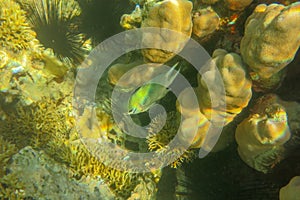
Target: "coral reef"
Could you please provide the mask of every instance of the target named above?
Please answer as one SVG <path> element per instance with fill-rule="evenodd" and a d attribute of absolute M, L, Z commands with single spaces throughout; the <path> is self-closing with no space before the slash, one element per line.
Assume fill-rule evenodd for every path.
<path fill-rule="evenodd" d="M 118 86 L 119 86 L 125 89 L 129 89 L 141 84 L 145 80 L 150 80 L 150 79 L 154 74 L 152 74 L 156 71 L 153 68 L 157 66 L 150 66 L 146 68 L 146 67 L 140 70 L 134 70 L 135 67 L 143 64 L 145 63 L 141 60 L 135 60 L 137 61 L 126 63 L 117 63 L 113 65 L 109 68 L 108 75 L 109 80 L 111 84 L 116 85 L 118 82 Z M 143 73 L 143 78 L 138 75 L 142 75 Z"/>
<path fill-rule="evenodd" d="M 6 118 L 0 122 L 2 127 L 0 131 L 1 135 L 2 135 L 10 141 L 12 141 L 20 148 L 30 145 L 37 147 L 41 147 L 45 145 L 49 142 L 50 138 L 56 136 L 54 135 L 61 134 L 67 136 L 72 126 L 71 108 L 68 101 L 71 98 L 67 99 L 52 100 L 50 99 L 43 99 L 31 105 L 26 107 L 20 104 L 16 106 L 16 110 L 11 110 L 10 112 L 6 112 Z"/>
<path fill-rule="evenodd" d="M 297 177 L 293 177 L 290 181 L 289 184 L 284 187 L 283 186 L 280 190 L 280 194 L 279 199 L 282 200 L 297 200 L 299 198 L 300 192 L 300 178 L 299 176 L 295 176 Z"/>
<path fill-rule="evenodd" d="M 138 28 L 140 25 L 142 21 L 142 12 L 140 6 L 137 5 L 134 11 L 130 14 L 126 14 L 122 15 L 121 19 L 120 20 L 120 25 L 125 29 L 131 29 Z"/>
<path fill-rule="evenodd" d="M 0 177 L 3 177 L 4 173 L 5 175 L 6 167 L 11 156 L 17 152 L 17 149 L 15 145 L 3 139 L 3 136 L 0 136 L 0 142 L 1 146 L 0 153 L 0 164 L 1 168 L 0 173 Z"/>
<path fill-rule="evenodd" d="M 197 36 L 198 37 L 203 37 L 208 35 L 212 33 L 218 28 L 220 19 L 219 18 L 218 14 L 210 7 L 207 8 L 198 10 L 198 11 L 194 13 L 193 18 L 193 34 Z"/>
<path fill-rule="evenodd" d="M 213 57 L 212 63 L 207 72 L 206 72 L 201 76 L 198 77 L 198 81 L 199 85 L 197 89 L 196 88 L 199 99 L 199 101 L 201 112 L 210 120 L 210 115 L 214 116 L 214 112 L 226 118 L 226 124 L 232 121 L 235 116 L 242 111 L 242 109 L 246 107 L 252 95 L 251 88 L 251 82 L 248 77 L 246 73 L 246 68 L 241 58 L 238 54 L 232 53 L 228 53 L 226 50 L 218 49 L 213 52 L 212 59 Z M 217 76 L 213 74 L 218 72 L 216 71 L 220 72 L 226 93 L 220 95 L 225 95 L 226 110 L 221 110 L 216 107 L 212 108 L 211 100 L 215 100 L 221 101 L 218 92 L 214 93 L 213 91 L 218 91 L 218 88 L 210 88 L 210 93 L 207 87 L 207 84 L 211 84 L 217 83 L 218 80 L 213 78 Z M 222 102 L 218 102 L 219 105 L 221 109 Z M 236 87 L 237 84 L 240 87 Z"/>
<path fill-rule="evenodd" d="M 0 16 L 1 20 L 0 25 L 0 45 L 14 51 L 26 50 L 30 50 L 34 49 L 38 46 L 38 42 L 36 39 L 36 34 L 30 27 L 25 16 L 25 11 L 21 10 L 18 4 L 12 0 L 4 0 L 0 2 Z"/>
<path fill-rule="evenodd" d="M 155 199 L 156 189 L 157 191 L 156 185 L 151 178 L 147 177 L 139 177 L 138 181 L 139 183 L 134 189 L 131 194 L 131 196 L 126 200 L 134 200 L 138 199 L 149 200 Z"/>
<path fill-rule="evenodd" d="M 192 3 L 186 0 L 175 0 L 173 1 L 162 1 L 148 7 L 147 10 L 150 10 L 145 13 L 145 17 L 142 22 L 141 27 L 153 27 L 169 29 L 178 32 L 177 34 L 168 31 L 157 34 L 150 34 L 144 33 L 142 37 L 142 43 L 146 45 L 154 45 L 151 43 L 155 42 L 154 46 L 158 48 L 154 49 L 151 48 L 147 49 L 143 49 L 142 52 L 145 59 L 151 62 L 163 63 L 166 62 L 175 56 L 175 53 L 180 51 L 184 46 L 187 39 L 191 36 L 192 28 L 191 12 L 192 10 Z"/>
<path fill-rule="evenodd" d="M 235 116 L 241 112 L 243 108 L 247 106 L 252 95 L 251 88 L 251 82 L 248 78 L 245 69 L 245 67 L 239 55 L 232 53 L 228 53 L 224 50 L 218 49 L 213 54 L 213 59 L 209 65 L 207 65 L 206 70 L 203 75 L 198 77 L 198 88 L 195 88 L 195 91 L 188 89 L 185 90 L 180 94 L 179 99 L 182 104 L 177 106 L 178 108 L 186 119 L 183 123 L 183 133 L 185 133 L 187 138 L 189 138 L 189 134 L 192 124 L 196 122 L 198 125 L 198 134 L 194 139 L 192 147 L 200 148 L 206 136 L 206 134 L 212 120 L 214 120 L 214 116 L 220 116 L 224 117 L 225 125 L 231 122 L 235 117 Z M 208 88 L 206 84 L 213 85 L 217 85 L 213 83 L 218 82 L 216 74 L 220 71 L 225 90 L 224 98 L 220 97 L 219 88 Z M 196 102 L 190 102 L 190 96 L 194 91 L 199 99 L 199 107 Z M 214 104 L 219 106 L 212 107 L 212 103 L 211 100 L 218 101 Z M 236 87 L 237 83 L 240 87 Z M 222 102 L 225 101 L 226 105 Z M 200 106 L 200 112 L 198 109 Z"/>
<path fill-rule="evenodd" d="M 238 144 L 238 152 L 243 161 L 256 170 L 266 173 L 270 171 L 274 166 L 284 158 L 284 145 L 290 138 L 291 134 L 288 122 L 288 114 L 284 106 L 276 96 L 272 95 L 266 95 L 257 100 L 256 105 L 252 108 L 250 116 L 244 120 L 238 126 L 236 130 L 236 140 Z"/>
<path fill-rule="evenodd" d="M 1 145 L 0 152 L 0 164 L 1 168 L 0 173 L 0 198 L 3 199 L 23 199 L 24 197 L 24 184 L 20 183 L 16 180 L 12 181 L 11 178 L 17 178 L 17 176 L 9 176 L 4 177 L 8 169 L 7 167 L 10 162 L 11 157 L 18 151 L 17 147 L 13 144 L 8 141 L 4 140 L 2 134 L 0 137 L 0 147 Z"/>
<path fill-rule="evenodd" d="M 41 101 L 44 97 L 58 99 L 64 97 L 67 90 L 70 92 L 73 85 L 72 78 L 73 74 L 67 72 L 69 71 L 68 67 L 57 59 L 56 57 L 48 53 L 48 51 L 36 52 L 36 53 L 29 51 L 30 52 L 15 53 L 3 48 L 2 51 L 6 53 L 6 57 L 4 60 L 2 69 L 0 67 L 1 80 L 0 84 L 1 102 L 3 102 L 7 105 L 13 103 L 14 100 L 19 99 L 22 105 L 29 105 L 34 102 Z"/>
<path fill-rule="evenodd" d="M 261 4 L 257 6 L 251 16 L 247 19 L 245 27 L 245 33 L 243 39 L 242 39 L 240 48 L 243 59 L 249 66 L 251 70 L 250 75 L 255 84 L 254 89 L 258 91 L 270 90 L 278 87 L 283 76 L 277 73 L 285 73 L 280 71 L 292 61 L 300 45 L 299 32 L 299 27 L 300 19 L 299 10 L 300 4 L 299 3 L 294 3 L 288 6 L 284 6 L 280 4 L 271 4 L 269 5 Z M 291 38 L 288 41 L 287 38 Z"/>
<path fill-rule="evenodd" d="M 291 91 L 288 86 L 297 83 L 299 60 L 299 25 L 299 2 L 281 0 L 276 4 L 264 5 L 275 1 L 229 0 L 133 0 L 129 1 L 111 0 L 100 1 L 92 0 L 1 0 L 0 5 L 0 164 L 0 199 L 48 198 L 53 199 L 71 198 L 94 199 L 156 199 L 161 184 L 169 185 L 160 179 L 168 172 L 151 168 L 151 163 L 144 163 L 148 173 L 132 173 L 136 168 L 125 152 L 140 152 L 163 157 L 162 163 L 174 168 L 193 174 L 195 169 L 201 169 L 202 182 L 230 172 L 228 176 L 243 175 L 238 178 L 234 177 L 219 184 L 238 198 L 249 197 L 247 192 L 252 191 L 257 180 L 272 177 L 262 187 L 270 183 L 277 190 L 298 172 L 300 164 L 286 167 L 283 159 L 288 160 L 292 150 L 299 148 L 300 104 L 291 100 L 299 100 L 299 93 L 295 91 L 292 97 L 287 96 Z M 179 72 L 191 83 L 192 87 L 184 89 L 177 99 L 170 93 L 159 99 L 152 98 L 166 107 L 167 119 L 160 115 L 154 116 L 136 112 L 125 113 L 137 124 L 143 126 L 149 122 L 147 138 L 139 138 L 126 134 L 126 120 L 117 125 L 113 118 L 111 106 L 124 106 L 110 98 L 115 86 L 123 92 L 139 93 L 137 101 L 159 94 L 162 87 L 151 87 L 146 96 L 136 87 L 162 74 L 162 63 L 170 66 L 177 62 L 181 63 Z M 144 45 L 152 47 L 128 52 L 113 62 L 100 81 L 83 73 L 76 78 L 80 92 L 91 84 L 98 84 L 94 101 L 80 106 L 78 98 L 72 103 L 76 67 L 95 44 L 124 29 L 159 28 L 160 32 L 155 34 L 142 33 L 141 37 L 123 39 L 127 45 L 133 40 L 140 41 Z M 192 36 L 213 56 L 201 69 L 201 75 L 186 61 L 177 54 Z M 203 142 L 209 138 L 208 132 L 211 126 L 218 125 L 219 116 L 224 119 L 222 135 L 214 149 Z M 280 199 L 297 199 L 299 177 L 295 177 L 289 184 L 281 189 Z M 193 181 L 200 182 L 197 175 L 194 180 L 178 173 L 178 181 L 186 181 L 189 188 L 181 188 L 172 182 L 172 192 L 193 193 Z M 195 148 L 216 151 L 224 151 L 210 155 L 209 159 L 195 160 Z M 294 169 L 295 173 L 290 173 L 276 183 L 272 182 L 278 171 Z M 244 182 L 253 181 L 238 188 L 229 188 L 230 182 Z M 227 160 L 225 168 L 218 166 L 222 159 Z M 191 144 L 188 149 L 180 146 L 181 142 Z M 172 146 L 172 140 L 178 136 L 179 142 Z M 177 198 L 189 198 L 184 194 L 176 194 Z M 148 110 L 149 106 L 139 110 L 143 112 Z M 224 92 L 219 89 L 220 84 L 224 86 Z M 280 95 L 268 94 L 269 90 Z M 167 28 L 179 34 L 167 32 Z M 123 160 L 117 160 L 116 152 Z M 241 173 L 235 172 L 241 166 Z M 288 64 L 295 58 L 294 64 Z M 191 165 L 182 165 L 192 161 Z M 208 168 L 215 170 L 211 173 Z M 194 164 L 198 167 L 190 168 Z"/>
<path fill-rule="evenodd" d="M 166 121 L 167 122 L 162 129 L 158 131 L 157 128 L 162 126 L 162 117 L 164 117 L 160 115 L 153 119 L 153 120 L 149 126 L 149 135 L 147 138 L 148 148 L 150 151 L 154 151 L 158 153 L 162 153 L 166 154 L 168 159 L 163 161 L 166 163 L 173 162 L 169 165 L 173 168 L 177 168 L 181 166 L 183 162 L 191 162 L 195 157 L 195 153 L 192 149 L 186 150 L 180 147 L 176 148 L 169 152 L 168 145 L 173 138 L 174 138 L 177 133 L 178 126 L 180 121 L 179 122 L 178 115 L 175 114 L 177 113 L 169 113 L 167 118 Z"/>
<path fill-rule="evenodd" d="M 24 186 L 23 190 L 24 192 L 22 198 L 32 198 L 37 199 L 45 197 L 52 199 L 95 199 L 97 198 L 114 199 L 114 196 L 101 179 L 87 179 L 88 183 L 84 179 L 80 180 L 76 180 L 70 177 L 72 176 L 69 170 L 64 166 L 58 163 L 41 151 L 36 151 L 29 146 L 22 149 L 12 157 L 12 160 L 7 167 L 8 173 L 0 180 L 1 184 L 12 185 L 17 182 L 18 184 Z"/>

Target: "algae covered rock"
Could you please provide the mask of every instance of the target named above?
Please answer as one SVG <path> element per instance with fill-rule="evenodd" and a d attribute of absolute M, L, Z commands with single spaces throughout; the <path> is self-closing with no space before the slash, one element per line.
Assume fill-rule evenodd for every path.
<path fill-rule="evenodd" d="M 17 180 L 19 183 L 24 185 L 24 197 L 38 199 L 42 198 L 51 199 L 115 199 L 106 185 L 104 185 L 102 180 L 91 179 L 86 182 L 83 180 L 79 180 L 72 179 L 70 171 L 62 165 L 57 163 L 51 158 L 41 151 L 36 151 L 29 146 L 20 150 L 20 152 L 14 155 L 11 162 L 7 167 L 9 173 L 3 178 L 9 182 L 7 183 Z"/>

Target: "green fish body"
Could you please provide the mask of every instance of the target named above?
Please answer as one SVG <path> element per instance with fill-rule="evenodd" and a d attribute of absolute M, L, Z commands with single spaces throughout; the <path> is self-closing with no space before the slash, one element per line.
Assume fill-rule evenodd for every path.
<path fill-rule="evenodd" d="M 167 86 L 168 87 L 173 82 L 177 75 L 178 75 L 179 71 L 174 71 L 174 70 L 178 63 L 176 63 L 170 70 L 170 71 L 164 74 L 161 74 L 156 77 L 153 78 L 160 81 L 159 82 L 163 84 L 153 83 L 151 83 L 151 82 L 142 86 L 136 91 L 134 92 L 129 101 L 129 110 L 128 114 L 136 114 L 144 112 L 150 109 L 151 106 L 157 101 L 164 97 L 168 92 Z"/>

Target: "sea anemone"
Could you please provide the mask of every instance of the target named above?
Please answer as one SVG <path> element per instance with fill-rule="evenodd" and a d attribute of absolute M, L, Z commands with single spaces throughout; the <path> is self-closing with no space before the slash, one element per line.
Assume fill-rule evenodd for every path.
<path fill-rule="evenodd" d="M 55 54 L 60 60 L 69 62 L 74 64 L 78 64 L 82 62 L 87 51 L 86 45 L 87 41 L 85 35 L 79 31 L 77 18 L 80 14 L 80 10 L 79 6 L 75 1 L 61 0 L 18 0 L 22 8 L 27 11 L 28 18 L 34 30 L 37 34 L 37 39 L 42 43 L 45 48 L 52 48 Z"/>

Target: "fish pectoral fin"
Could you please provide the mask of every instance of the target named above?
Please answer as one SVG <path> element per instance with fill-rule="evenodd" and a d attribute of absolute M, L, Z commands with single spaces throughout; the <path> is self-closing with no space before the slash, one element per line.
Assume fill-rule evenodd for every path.
<path fill-rule="evenodd" d="M 133 108 L 129 110 L 128 113 L 129 115 L 134 114 L 136 114 L 137 109 L 135 108 Z"/>
<path fill-rule="evenodd" d="M 179 73 L 181 68 L 179 68 L 176 72 L 175 69 L 179 62 L 177 62 L 171 69 L 167 74 L 166 77 L 168 81 L 169 83 L 170 81 L 170 85 L 172 83 Z"/>

